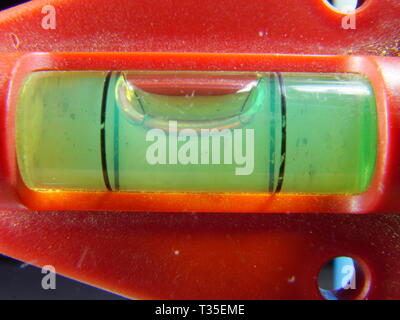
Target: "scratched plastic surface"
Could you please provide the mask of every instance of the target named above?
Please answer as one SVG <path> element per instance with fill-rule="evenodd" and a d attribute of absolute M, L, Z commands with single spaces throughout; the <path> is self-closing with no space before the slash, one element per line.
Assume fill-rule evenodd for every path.
<path fill-rule="evenodd" d="M 171 72 L 70 72 L 34 72 L 27 78 L 20 92 L 17 108 L 16 127 L 18 165 L 24 183 L 33 190 L 111 191 L 258 192 L 320 193 L 325 194 L 354 194 L 363 192 L 368 188 L 374 173 L 376 159 L 377 129 L 375 97 L 368 80 L 355 74 L 281 73 Z"/>

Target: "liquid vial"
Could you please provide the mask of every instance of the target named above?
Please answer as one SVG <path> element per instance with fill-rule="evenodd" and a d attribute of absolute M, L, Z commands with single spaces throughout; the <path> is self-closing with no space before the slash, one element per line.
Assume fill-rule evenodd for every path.
<path fill-rule="evenodd" d="M 374 174 L 377 150 L 377 113 L 374 93 L 368 80 L 364 76 L 356 74 L 245 72 L 137 71 L 122 72 L 114 71 L 40 71 L 31 73 L 26 79 L 20 91 L 16 113 L 16 148 L 19 171 L 23 181 L 29 189 L 40 191 L 166 192 L 231 192 L 337 194 L 358 194 L 368 189 Z"/>

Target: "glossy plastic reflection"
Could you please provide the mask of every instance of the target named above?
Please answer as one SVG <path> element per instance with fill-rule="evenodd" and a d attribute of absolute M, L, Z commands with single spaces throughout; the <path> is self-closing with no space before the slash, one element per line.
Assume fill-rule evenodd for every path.
<path fill-rule="evenodd" d="M 20 92 L 16 118 L 17 154 L 20 172 L 25 184 L 33 190 L 115 191 L 216 192 L 281 192 L 343 194 L 361 193 L 367 189 L 374 173 L 376 157 L 377 131 L 375 98 L 368 80 L 356 74 L 265 73 L 192 72 L 34 72 L 27 78 Z"/>

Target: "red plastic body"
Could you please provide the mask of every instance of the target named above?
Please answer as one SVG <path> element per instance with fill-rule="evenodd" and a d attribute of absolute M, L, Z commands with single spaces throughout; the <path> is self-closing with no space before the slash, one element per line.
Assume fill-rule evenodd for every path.
<path fill-rule="evenodd" d="M 130 297 L 141 298 L 256 298 L 321 298 L 316 281 L 320 267 L 332 257 L 346 255 L 359 259 L 365 267 L 367 298 L 400 298 L 400 289 L 396 284 L 400 278 L 400 217 L 392 213 L 400 212 L 400 204 L 397 198 L 400 188 L 400 115 L 397 110 L 400 104 L 399 58 L 367 55 L 399 56 L 400 4 L 394 0 L 368 0 L 357 15 L 357 30 L 341 29 L 342 14 L 332 11 L 323 1 L 313 0 L 296 7 L 291 1 L 234 1 L 216 0 L 205 4 L 198 1 L 161 0 L 155 5 L 153 1 L 112 1 L 94 0 L 87 2 L 76 0 L 50 1 L 57 11 L 57 29 L 45 30 L 41 27 L 42 9 L 49 2 L 38 0 L 0 13 L 0 101 L 0 177 L 1 181 L 0 208 L 0 252 L 36 265 L 54 265 L 59 273 Z M 127 70 L 131 69 L 174 70 L 230 70 L 336 72 L 357 72 L 365 74 L 370 78 L 377 96 L 379 123 L 379 152 L 377 173 L 370 190 L 363 195 L 350 197 L 306 197 L 269 199 L 247 195 L 224 198 L 216 195 L 199 196 L 159 195 L 154 209 L 145 196 L 137 198 L 117 196 L 109 205 L 109 210 L 164 211 L 169 213 L 92 212 L 107 204 L 92 195 L 65 195 L 53 199 L 18 187 L 18 179 L 13 150 L 13 112 L 16 90 L 24 74 L 33 70 Z M 74 209 L 83 211 L 27 211 L 20 201 L 36 209 Z M 376 215 L 356 215 L 348 213 L 387 213 Z M 294 214 L 262 214 L 288 211 Z M 39 51 L 48 53 L 30 54 Z"/>

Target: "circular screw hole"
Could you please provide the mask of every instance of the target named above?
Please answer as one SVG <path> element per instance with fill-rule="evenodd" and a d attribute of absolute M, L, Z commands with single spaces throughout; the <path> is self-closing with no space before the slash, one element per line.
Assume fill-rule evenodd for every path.
<path fill-rule="evenodd" d="M 369 287 L 366 274 L 364 268 L 357 260 L 350 257 L 340 256 L 332 259 L 325 264 L 320 271 L 318 278 L 318 285 L 321 295 L 328 300 L 356 300 L 363 299 L 366 297 Z"/>
<path fill-rule="evenodd" d="M 336 10 L 342 13 L 347 13 L 352 12 L 356 10 L 362 6 L 366 1 L 367 0 L 324 0 L 326 1 Z"/>

